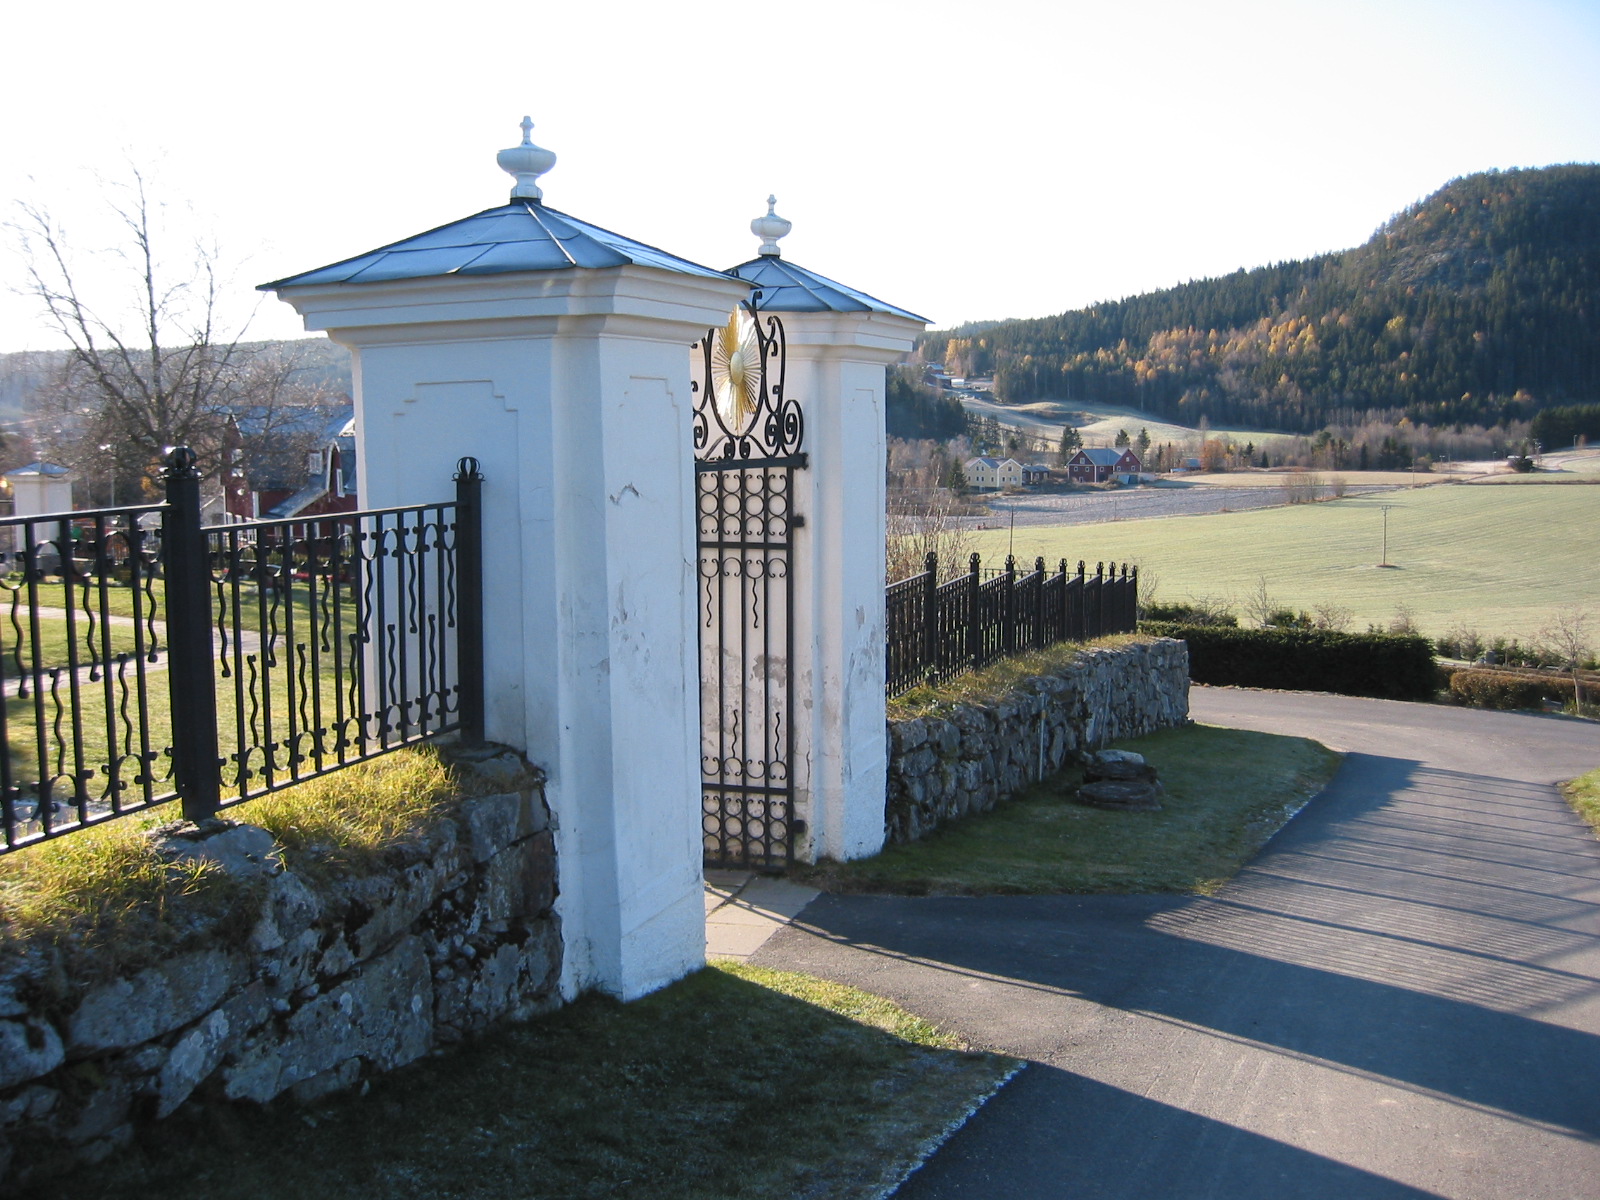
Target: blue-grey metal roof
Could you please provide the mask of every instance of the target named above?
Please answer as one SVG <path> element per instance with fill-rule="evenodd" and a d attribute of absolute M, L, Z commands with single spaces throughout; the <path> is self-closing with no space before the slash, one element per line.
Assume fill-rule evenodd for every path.
<path fill-rule="evenodd" d="M 1011 458 L 1002 459 L 991 456 L 978 456 L 968 461 L 968 466 L 976 463 L 991 468 L 998 468 L 1009 462 L 1019 466 L 1022 465 Z"/>
<path fill-rule="evenodd" d="M 338 283 L 362 283 L 454 275 L 484 275 L 530 271 L 607 268 L 632 264 L 703 277 L 726 278 L 727 274 L 695 263 L 531 201 L 517 200 L 343 261 L 262 285 L 260 290 Z"/>
<path fill-rule="evenodd" d="M 1123 448 L 1090 447 L 1081 449 L 1081 453 L 1096 465 L 1105 466 L 1115 466 L 1127 451 Z"/>
<path fill-rule="evenodd" d="M 40 476 L 57 477 L 70 473 L 70 468 L 57 464 L 40 461 L 31 463 L 4 473 L 8 476 Z"/>
<path fill-rule="evenodd" d="M 927 319 L 786 261 L 775 255 L 764 255 L 730 269 L 727 273 L 748 281 L 761 292 L 758 310 L 776 312 L 875 312 L 898 316 L 926 324 Z"/>

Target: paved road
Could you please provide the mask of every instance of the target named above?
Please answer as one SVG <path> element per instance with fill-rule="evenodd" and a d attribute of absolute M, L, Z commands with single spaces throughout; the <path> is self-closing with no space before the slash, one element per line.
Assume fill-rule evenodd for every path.
<path fill-rule="evenodd" d="M 1316 736 L 1351 752 L 1334 783 L 1216 897 L 818 898 L 752 960 L 801 969 L 884 993 L 971 1040 L 1033 1061 L 900 1190 L 910 1200 L 1011 1197 L 1140 1200 L 1369 1200 L 1426 1197 L 1574 1200 L 1600 1197 L 1600 849 L 1550 785 L 1600 764 L 1600 726 L 1571 720 L 1318 696 L 1196 688 L 1193 710 L 1200 721 Z"/>

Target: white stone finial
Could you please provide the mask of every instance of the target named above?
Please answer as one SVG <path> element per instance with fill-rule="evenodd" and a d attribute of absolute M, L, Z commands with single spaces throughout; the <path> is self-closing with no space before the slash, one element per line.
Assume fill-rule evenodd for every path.
<path fill-rule="evenodd" d="M 523 135 L 520 146 L 501 150 L 497 156 L 497 162 L 501 169 L 512 175 L 516 181 L 511 193 L 512 201 L 523 199 L 538 202 L 542 200 L 542 192 L 537 183 L 538 177 L 551 169 L 556 161 L 556 154 L 531 142 L 532 120 L 525 115 L 520 125 Z"/>
<path fill-rule="evenodd" d="M 792 230 L 792 223 L 775 213 L 775 195 L 769 195 L 767 213 L 751 222 L 751 231 L 763 240 L 758 253 L 763 256 L 779 257 L 782 253 L 776 242 Z"/>

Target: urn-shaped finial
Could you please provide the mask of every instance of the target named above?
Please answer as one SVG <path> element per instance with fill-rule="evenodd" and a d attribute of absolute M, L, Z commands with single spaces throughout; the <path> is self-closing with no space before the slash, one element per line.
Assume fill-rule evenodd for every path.
<path fill-rule="evenodd" d="M 538 177 L 551 169 L 556 161 L 556 154 L 531 142 L 533 123 L 527 115 L 521 122 L 523 137 L 520 145 L 499 151 L 496 160 L 501 169 L 512 175 L 516 181 L 511 193 L 511 200 L 530 200 L 539 203 L 542 199 L 542 192 L 537 183 Z"/>
<path fill-rule="evenodd" d="M 780 257 L 782 252 L 776 242 L 792 230 L 792 223 L 775 213 L 775 195 L 769 195 L 767 213 L 753 220 L 750 227 L 753 233 L 763 240 L 758 253 L 763 256 Z"/>

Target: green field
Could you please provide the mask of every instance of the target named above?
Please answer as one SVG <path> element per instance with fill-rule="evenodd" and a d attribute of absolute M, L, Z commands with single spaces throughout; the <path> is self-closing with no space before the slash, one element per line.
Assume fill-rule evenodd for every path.
<path fill-rule="evenodd" d="M 1135 561 L 1154 569 L 1159 579 L 1157 599 L 1170 602 L 1210 595 L 1242 601 L 1263 576 L 1274 599 L 1301 609 L 1329 602 L 1352 609 L 1355 629 L 1389 622 L 1401 604 L 1409 607 L 1420 629 L 1435 636 L 1458 624 L 1489 634 L 1532 638 L 1557 606 L 1600 602 L 1600 487 L 1562 486 L 1504 488 L 1443 486 L 1241 513 L 1131 521 L 1082 526 L 1017 527 L 1014 552 L 1025 562 L 1042 553 L 1052 565 L 1057 559 Z M 1008 534 L 995 531 L 976 534 L 975 546 L 991 563 L 1005 556 Z M 1381 569 L 1384 506 L 1388 505 L 1388 569 Z"/>

